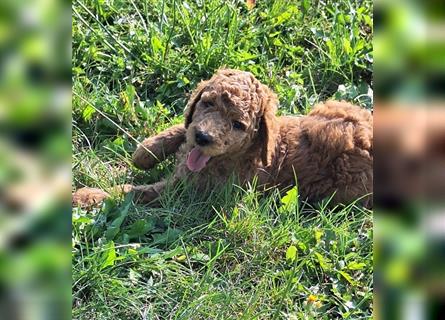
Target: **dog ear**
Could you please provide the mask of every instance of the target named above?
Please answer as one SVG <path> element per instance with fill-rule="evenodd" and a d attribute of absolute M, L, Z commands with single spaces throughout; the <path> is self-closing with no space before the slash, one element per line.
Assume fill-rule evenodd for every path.
<path fill-rule="evenodd" d="M 185 122 L 185 128 L 189 128 L 188 127 L 192 121 L 193 113 L 194 113 L 197 102 L 199 101 L 204 90 L 209 81 L 203 81 L 199 83 L 197 87 L 193 92 L 187 104 L 184 112 Z"/>
<path fill-rule="evenodd" d="M 276 115 L 275 114 L 277 110 L 278 100 L 275 94 L 269 88 L 264 85 L 261 85 L 260 92 L 262 115 L 260 119 L 259 128 L 259 138 L 261 145 L 261 158 L 264 166 L 270 166 L 275 151 L 277 134 L 278 128 Z"/>

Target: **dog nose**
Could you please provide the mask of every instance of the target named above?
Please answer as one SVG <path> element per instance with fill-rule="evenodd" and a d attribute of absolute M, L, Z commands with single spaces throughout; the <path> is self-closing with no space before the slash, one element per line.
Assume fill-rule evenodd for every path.
<path fill-rule="evenodd" d="M 195 135 L 195 140 L 198 145 L 203 146 L 207 145 L 213 142 L 213 140 L 211 136 L 207 133 L 201 131 L 197 131 Z"/>

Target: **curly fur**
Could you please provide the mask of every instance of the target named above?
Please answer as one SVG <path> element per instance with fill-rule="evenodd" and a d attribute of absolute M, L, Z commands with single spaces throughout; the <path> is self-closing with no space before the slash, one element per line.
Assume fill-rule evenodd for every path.
<path fill-rule="evenodd" d="M 269 88 L 258 81 L 251 73 L 229 69 L 221 69 L 209 80 L 201 82 L 191 96 L 185 110 L 185 122 L 183 126 L 175 126 L 156 136 L 148 139 L 137 149 L 133 157 L 136 167 L 148 169 L 167 155 L 176 152 L 177 163 L 172 182 L 185 178 L 191 178 L 198 187 L 207 187 L 225 182 L 232 173 L 243 183 L 250 181 L 256 176 L 260 185 L 267 187 L 275 186 L 284 189 L 295 184 L 296 177 L 301 198 L 314 202 L 335 194 L 333 198 L 334 203 L 348 202 L 372 193 L 373 182 L 372 167 L 372 116 L 370 112 L 345 102 L 330 101 L 318 105 L 306 116 L 276 116 L 278 101 L 277 97 Z M 132 187 L 132 190 L 141 193 L 143 202 L 151 201 L 161 194 L 167 182 L 163 180 L 153 185 Z M 187 165 L 187 157 L 193 148 L 198 148 L 202 154 L 210 157 L 207 165 L 198 172 L 191 172 Z M 212 143 L 204 146 L 197 146 L 196 132 L 204 132 L 212 139 Z M 363 201 L 364 205 L 372 206 L 372 197 L 368 196 Z M 238 127 L 234 128 L 234 121 L 238 121 Z"/>

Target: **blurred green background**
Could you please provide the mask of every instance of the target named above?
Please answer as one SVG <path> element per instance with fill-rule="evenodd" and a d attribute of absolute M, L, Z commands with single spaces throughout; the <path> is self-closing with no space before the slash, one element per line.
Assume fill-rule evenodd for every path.
<path fill-rule="evenodd" d="M 374 255 L 376 267 L 374 271 L 376 316 L 381 319 L 441 319 L 445 313 L 445 209 L 444 201 L 445 191 L 445 35 L 445 6 L 443 1 L 398 1 L 375 1 L 375 31 L 374 36 L 375 74 L 375 99 L 374 126 L 375 148 L 374 171 L 375 180 L 374 199 L 375 234 Z"/>
<path fill-rule="evenodd" d="M 71 298 L 70 243 L 71 220 L 70 197 L 71 125 L 70 116 L 71 94 L 70 67 L 71 45 L 71 18 L 69 3 L 52 0 L 46 1 L 7 1 L 0 2 L 0 217 L 0 319 L 65 319 L 70 317 Z"/>

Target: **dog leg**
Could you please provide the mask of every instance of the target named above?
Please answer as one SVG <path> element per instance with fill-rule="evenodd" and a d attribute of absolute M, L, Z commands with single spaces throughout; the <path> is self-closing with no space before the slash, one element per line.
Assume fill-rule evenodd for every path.
<path fill-rule="evenodd" d="M 131 191 L 135 192 L 135 200 L 140 203 L 149 203 L 154 201 L 159 198 L 162 193 L 166 187 L 167 185 L 167 180 L 163 180 L 149 185 L 138 186 L 134 186 Z"/>
<path fill-rule="evenodd" d="M 123 185 L 119 185 L 114 187 L 107 191 L 102 190 L 97 188 L 84 187 L 77 190 L 72 194 L 72 205 L 76 207 L 86 208 L 95 207 L 101 204 L 105 199 L 110 197 L 110 194 L 116 195 L 119 194 L 125 194 L 132 191 L 133 187 L 134 186 L 127 184 Z"/>
<path fill-rule="evenodd" d="M 97 206 L 103 202 L 103 201 L 110 196 L 107 192 L 97 188 L 84 187 L 75 191 L 72 195 L 72 203 L 73 207 L 89 208 Z"/>
<path fill-rule="evenodd" d="M 125 194 L 131 192 L 135 192 L 135 201 L 142 203 L 149 203 L 154 201 L 161 195 L 167 184 L 167 180 L 164 180 L 150 185 L 136 186 L 128 185 L 128 184 L 116 186 L 106 191 L 96 188 L 85 187 L 75 191 L 72 196 L 72 202 L 73 206 L 84 208 L 94 207 L 100 205 L 105 199 L 110 197 L 110 195 L 114 195 Z"/>
<path fill-rule="evenodd" d="M 166 130 L 155 136 L 145 139 L 133 154 L 133 160 L 134 164 L 137 168 L 146 170 L 151 168 L 156 164 L 164 160 L 168 156 L 176 152 L 179 148 L 186 138 L 186 130 L 183 124 L 176 125 Z"/>

